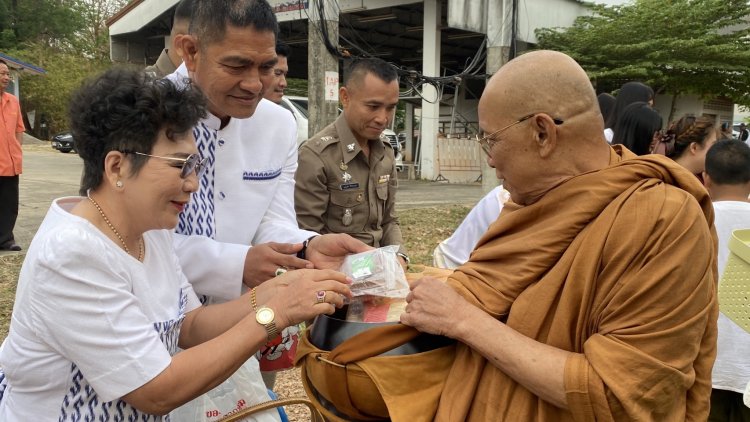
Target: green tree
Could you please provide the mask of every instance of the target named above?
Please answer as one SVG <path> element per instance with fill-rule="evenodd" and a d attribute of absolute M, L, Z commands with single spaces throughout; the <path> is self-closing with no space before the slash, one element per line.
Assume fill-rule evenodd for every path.
<path fill-rule="evenodd" d="M 64 49 L 70 45 L 70 41 L 74 38 L 76 30 L 81 27 L 82 21 L 74 9 L 76 0 L 25 0 L 21 1 L 7 0 L 0 0 L 0 48 L 7 50 L 21 48 L 28 42 L 38 42 Z"/>
<path fill-rule="evenodd" d="M 27 112 L 35 109 L 37 122 L 33 125 L 35 129 L 39 128 L 38 121 L 43 114 L 46 118 L 50 135 L 68 128 L 67 107 L 72 92 L 80 86 L 83 80 L 102 71 L 111 65 L 109 58 L 109 39 L 105 21 L 126 4 L 127 0 L 0 0 L 0 50 L 25 61 L 44 68 L 48 73 L 43 76 L 22 74 L 20 80 L 22 109 Z M 34 135 L 42 136 L 37 130 Z"/>
<path fill-rule="evenodd" d="M 573 26 L 565 29 L 547 28 L 537 30 L 538 48 L 564 52 L 580 63 L 594 83 L 607 85 L 628 80 L 641 80 L 661 91 L 676 96 L 682 94 L 695 94 L 706 97 L 726 97 L 739 104 L 750 105 L 750 25 L 747 19 L 750 15 L 750 3 L 745 0 L 636 0 L 628 5 L 610 6 L 588 4 L 592 11 L 591 15 L 578 17 Z"/>

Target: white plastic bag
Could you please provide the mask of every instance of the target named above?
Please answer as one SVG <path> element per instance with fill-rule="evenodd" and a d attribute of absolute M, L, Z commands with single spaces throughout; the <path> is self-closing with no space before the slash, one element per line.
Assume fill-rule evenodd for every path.
<path fill-rule="evenodd" d="M 396 254 L 399 248 L 396 244 L 348 256 L 344 260 L 340 271 L 352 278 L 353 282 L 350 287 L 354 297 L 366 295 L 395 298 L 404 298 L 409 292 L 409 287 L 405 274 Z"/>
<path fill-rule="evenodd" d="M 214 422 L 219 420 L 227 415 L 254 405 L 271 400 L 261 376 L 258 361 L 253 357 L 246 362 L 231 376 L 216 388 L 201 396 L 172 411 L 169 416 L 172 422 L 186 422 L 199 421 Z M 265 411 L 256 413 L 241 420 L 248 422 L 281 422 L 277 408 Z"/>

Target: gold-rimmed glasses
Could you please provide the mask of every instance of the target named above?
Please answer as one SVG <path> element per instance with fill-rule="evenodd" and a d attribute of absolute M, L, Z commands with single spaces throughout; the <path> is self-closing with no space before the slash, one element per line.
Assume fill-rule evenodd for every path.
<path fill-rule="evenodd" d="M 482 149 L 487 156 L 491 156 L 491 151 L 497 140 L 494 139 L 495 137 L 504 131 L 531 118 L 540 113 L 533 113 L 528 115 L 524 116 L 510 124 L 501 128 L 490 134 L 482 136 L 484 134 L 480 133 L 475 135 L 476 140 L 480 145 Z M 564 123 L 562 119 L 553 118 L 552 120 L 556 125 L 560 125 Z"/>
<path fill-rule="evenodd" d="M 175 157 L 159 156 L 133 151 L 122 151 L 123 153 L 127 153 L 161 159 L 176 161 L 183 163 L 178 167 L 181 171 L 179 176 L 184 180 L 194 171 L 198 177 L 200 177 L 205 167 L 206 159 L 201 159 L 200 154 L 191 154 L 184 158 Z"/>

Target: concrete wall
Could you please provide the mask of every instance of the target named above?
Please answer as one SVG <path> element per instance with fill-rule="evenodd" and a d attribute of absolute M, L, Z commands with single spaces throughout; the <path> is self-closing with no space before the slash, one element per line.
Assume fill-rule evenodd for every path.
<path fill-rule="evenodd" d="M 722 100 L 706 100 L 694 95 L 686 95 L 677 97 L 675 105 L 675 111 L 673 116 L 673 120 L 677 120 L 686 114 L 692 114 L 698 116 L 707 115 L 717 118 L 717 123 L 737 121 L 737 118 L 733 116 L 733 106 L 730 102 Z M 654 107 L 662 117 L 664 127 L 668 126 L 669 122 L 670 111 L 672 104 L 672 95 L 656 95 Z"/>

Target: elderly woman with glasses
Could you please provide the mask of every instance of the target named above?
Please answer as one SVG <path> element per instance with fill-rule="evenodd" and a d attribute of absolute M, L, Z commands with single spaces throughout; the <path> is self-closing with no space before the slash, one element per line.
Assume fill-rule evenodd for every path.
<path fill-rule="evenodd" d="M 289 271 L 261 285 L 232 302 L 202 307 L 182 272 L 173 248 L 172 235 L 178 216 L 196 189 L 202 164 L 191 129 L 205 113 L 203 96 L 195 89 L 179 90 L 167 80 L 149 81 L 144 75 L 127 70 L 111 70 L 91 82 L 74 96 L 71 107 L 72 130 L 85 165 L 82 186 L 87 196 L 62 198 L 54 201 L 30 248 L 21 271 L 9 334 L 0 351 L 0 421 L 60 420 L 130 420 L 159 421 L 164 414 L 217 386 L 231 375 L 280 329 L 334 310 L 350 292 L 344 275 L 333 271 L 311 270 Z M 270 321 L 260 321 L 254 308 Z"/>

